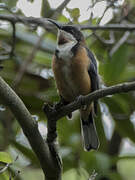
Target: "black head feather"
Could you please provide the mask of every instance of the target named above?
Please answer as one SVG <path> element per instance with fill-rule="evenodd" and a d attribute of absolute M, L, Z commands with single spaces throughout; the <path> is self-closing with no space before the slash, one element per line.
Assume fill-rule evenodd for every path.
<path fill-rule="evenodd" d="M 83 35 L 79 29 L 79 28 L 74 25 L 63 25 L 51 19 L 48 19 L 48 21 L 54 24 L 57 28 L 67 32 L 71 34 L 75 37 L 78 42 L 85 40 L 84 39 Z"/>
<path fill-rule="evenodd" d="M 60 28 L 63 30 L 71 34 L 75 37 L 78 42 L 83 40 L 84 39 L 83 35 L 79 29 L 78 27 L 70 25 L 64 25 Z"/>

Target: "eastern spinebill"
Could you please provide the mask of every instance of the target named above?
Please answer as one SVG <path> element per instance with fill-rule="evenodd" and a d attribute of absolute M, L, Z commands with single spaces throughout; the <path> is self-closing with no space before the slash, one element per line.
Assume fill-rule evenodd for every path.
<path fill-rule="evenodd" d="M 65 105 L 73 101 L 81 95 L 86 95 L 98 89 L 99 89 L 99 80 L 98 76 L 96 59 L 90 50 L 86 46 L 85 40 L 83 35 L 79 29 L 74 25 L 62 25 L 55 21 L 50 19 L 47 20 L 54 24 L 58 29 L 57 42 L 57 46 L 55 51 L 55 55 L 53 56 L 52 65 L 53 72 L 57 87 L 61 100 Z M 99 145 L 99 140 L 98 138 L 94 121 L 94 116 L 97 111 L 97 101 L 95 101 L 85 107 L 80 108 L 81 129 L 84 149 L 88 151 L 92 149 L 98 149 Z"/>

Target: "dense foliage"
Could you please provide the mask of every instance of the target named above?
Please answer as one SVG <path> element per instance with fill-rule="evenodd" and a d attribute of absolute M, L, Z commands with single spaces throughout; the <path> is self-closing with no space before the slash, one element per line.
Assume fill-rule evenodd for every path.
<path fill-rule="evenodd" d="M 126 142 L 131 141 L 130 144 L 135 142 L 135 132 L 134 128 L 135 112 L 135 96 L 134 92 L 126 93 L 122 93 L 100 99 L 98 116 L 96 118 L 96 124 L 99 137 L 101 143 L 98 151 L 85 152 L 82 147 L 81 143 L 80 130 L 79 114 L 75 111 L 73 120 L 69 121 L 65 118 L 58 121 L 58 139 L 60 146 L 60 151 L 63 161 L 64 180 L 69 179 L 87 179 L 91 176 L 96 179 L 123 180 L 121 179 L 132 180 L 135 176 L 135 163 L 131 161 L 133 160 L 135 151 L 131 151 L 126 154 L 122 154 L 126 137 Z M 51 63 L 52 55 L 54 51 L 56 42 L 56 32 L 49 32 L 34 25 L 22 24 L 16 24 L 16 39 L 13 38 L 13 24 L 5 21 L 0 21 L 0 62 L 4 67 L 0 74 L 4 79 L 16 92 L 21 98 L 30 112 L 37 119 L 41 128 L 41 133 L 46 137 L 46 118 L 42 110 L 43 103 L 46 102 L 52 103 L 59 100 L 51 68 Z M 102 79 L 101 86 L 109 86 L 124 82 L 135 81 L 135 31 L 106 31 L 101 30 L 97 31 L 85 30 L 83 32 L 87 40 L 87 45 L 97 57 L 99 73 Z M 11 174 L 17 174 L 16 179 L 21 180 L 36 179 L 42 177 L 42 172 L 39 171 L 39 164 L 26 139 L 23 135 L 20 127 L 8 108 L 3 106 L 0 101 L 0 152 L 0 162 L 7 163 L 13 163 L 8 170 L 0 174 L 0 180 L 8 180 Z M 107 5 L 104 15 L 111 9 L 113 15 L 108 23 L 116 24 L 127 23 L 135 24 L 135 4 L 134 0 L 126 1 L 120 4 L 112 0 Z M 62 8 L 57 12 L 52 9 L 47 1 L 43 0 L 42 7 L 41 16 L 55 19 L 61 22 L 66 23 L 71 22 L 79 24 L 80 11 L 76 7 L 75 9 L 65 8 L 69 14 L 69 18 L 62 14 Z M 8 14 L 21 15 L 25 16 L 21 10 L 16 10 L 17 0 L 7 0 L 0 3 L 0 14 Z M 97 25 L 105 17 L 92 17 L 80 23 L 83 25 L 91 22 L 91 25 Z M 88 8 L 95 9 L 96 1 L 92 8 L 88 3 Z M 17 155 L 20 157 L 15 161 Z M 21 172 L 19 175 L 18 168 Z"/>

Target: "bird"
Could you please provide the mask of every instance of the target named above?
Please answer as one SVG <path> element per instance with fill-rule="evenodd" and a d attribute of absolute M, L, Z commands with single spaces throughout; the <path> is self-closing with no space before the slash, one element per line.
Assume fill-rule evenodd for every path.
<path fill-rule="evenodd" d="M 52 68 L 54 75 L 54 77 L 60 98 L 60 102 L 65 105 L 70 103 L 77 99 L 80 95 L 86 95 L 94 91 L 99 89 L 99 79 L 96 60 L 93 54 L 86 45 L 85 39 L 83 34 L 79 28 L 75 25 L 61 24 L 51 19 L 47 20 L 52 23 L 58 30 L 57 39 L 57 43 L 54 55 L 52 61 Z M 85 151 L 97 150 L 99 146 L 99 140 L 96 129 L 94 118 L 97 112 L 97 106 L 98 102 L 96 100 L 89 105 L 83 106 L 79 109 L 80 113 L 81 130 L 83 146 Z M 71 114 L 68 115 L 71 117 Z"/>

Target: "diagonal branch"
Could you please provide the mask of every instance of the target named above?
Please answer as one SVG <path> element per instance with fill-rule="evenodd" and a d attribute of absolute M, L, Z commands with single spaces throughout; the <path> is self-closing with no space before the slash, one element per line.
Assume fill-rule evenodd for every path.
<path fill-rule="evenodd" d="M 56 120 L 57 120 L 78 109 L 81 108 L 82 105 L 86 105 L 91 104 L 91 102 L 100 98 L 110 95 L 118 93 L 122 93 L 131 91 L 135 90 L 135 81 L 133 82 L 125 83 L 116 85 L 102 89 L 95 91 L 85 96 L 81 96 L 76 100 L 73 102 L 65 106 L 60 107 L 58 110 L 52 108 L 52 110 L 48 116 L 54 118 L 54 116 Z"/>
<path fill-rule="evenodd" d="M 125 43 L 130 35 L 130 32 L 128 31 L 127 30 L 124 34 L 116 44 L 114 45 L 109 54 L 110 54 L 111 57 L 120 47 L 122 45 Z"/>
<path fill-rule="evenodd" d="M 0 174 L 6 171 L 11 164 L 12 163 L 8 163 L 1 169 L 0 170 Z"/>
<path fill-rule="evenodd" d="M 15 23 L 11 22 L 13 30 L 12 35 L 12 48 L 10 54 L 11 58 L 14 54 L 16 41 L 16 30 Z"/>
<path fill-rule="evenodd" d="M 59 106 L 59 110 L 54 104 L 54 106 L 50 106 L 47 104 L 44 105 L 44 111 L 47 117 L 48 121 L 48 126 L 47 141 L 50 143 L 55 142 L 55 140 L 57 137 L 57 130 L 56 125 L 57 120 L 58 120 L 64 116 L 65 116 L 76 110 L 81 108 L 82 106 L 91 104 L 91 102 L 100 98 L 110 95 L 114 94 L 119 93 L 127 92 L 135 90 L 135 81 L 133 82 L 132 82 L 120 84 L 106 88 L 98 90 L 85 96 L 80 96 L 73 102 L 65 106 Z"/>
<path fill-rule="evenodd" d="M 66 5 L 72 0 L 64 0 L 62 4 L 55 10 L 60 13 L 64 8 L 64 7 L 68 6 Z"/>
<path fill-rule="evenodd" d="M 0 76 L 0 99 L 2 102 L 4 104 L 10 108 L 20 125 L 31 146 L 37 157 L 40 162 L 41 166 L 46 178 L 46 180 L 60 180 L 61 178 L 61 167 L 59 166 L 59 162 L 56 161 L 58 160 L 54 157 L 52 152 L 50 148 L 46 142 L 45 142 L 40 133 L 38 129 L 38 124 L 34 120 L 22 101 L 21 100 L 2 78 Z"/>
<path fill-rule="evenodd" d="M 60 4 L 61 5 L 56 8 L 54 14 L 50 17 L 53 19 L 57 19 L 57 17 L 61 14 L 63 10 L 71 0 L 65 0 Z"/>

